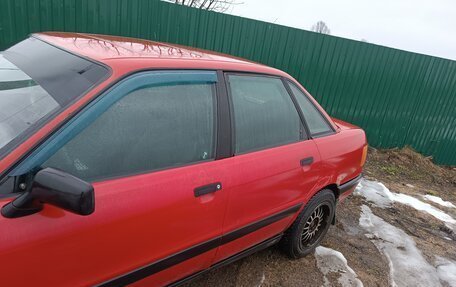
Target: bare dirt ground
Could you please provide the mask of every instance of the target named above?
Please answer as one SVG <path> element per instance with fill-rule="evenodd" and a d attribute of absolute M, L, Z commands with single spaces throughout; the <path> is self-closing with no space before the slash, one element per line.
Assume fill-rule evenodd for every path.
<path fill-rule="evenodd" d="M 393 226 L 401 229 L 415 241 L 417 247 L 428 262 L 435 262 L 436 255 L 456 261 L 456 233 L 441 221 L 426 213 L 396 202 L 387 208 L 380 208 L 368 202 L 365 198 L 358 195 L 352 195 L 337 207 L 338 216 L 336 225 L 332 226 L 321 245 L 341 252 L 350 266 L 365 286 L 392 286 L 392 278 L 388 259 L 378 249 L 360 226 L 361 205 L 369 206 L 374 214 Z M 186 287 L 207 286 L 222 286 L 226 287 L 257 286 L 342 286 L 338 279 L 347 271 L 331 272 L 325 277 L 318 267 L 316 258 L 313 254 L 298 260 L 291 260 L 276 247 L 272 247 L 225 267 L 212 271 L 185 285 Z M 456 168 L 435 166 L 430 159 L 422 156 L 410 149 L 406 148 L 401 150 L 397 149 L 383 151 L 370 148 L 367 162 L 364 173 L 367 179 L 378 180 L 393 192 L 405 194 L 420 198 L 426 194 L 437 196 L 456 205 Z M 456 208 L 448 208 L 429 202 L 434 206 L 456 219 Z M 448 283 L 436 281 L 435 286 L 452 286 Z"/>

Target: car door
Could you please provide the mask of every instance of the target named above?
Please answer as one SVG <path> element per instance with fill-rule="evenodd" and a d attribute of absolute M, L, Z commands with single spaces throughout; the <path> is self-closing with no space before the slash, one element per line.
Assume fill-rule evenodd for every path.
<path fill-rule="evenodd" d="M 229 159 L 233 177 L 229 191 L 229 201 L 223 229 L 224 237 L 232 239 L 218 249 L 216 260 L 221 260 L 264 241 L 284 231 L 308 199 L 319 176 L 320 155 L 314 142 L 309 140 L 301 117 L 292 98 L 280 77 L 260 75 L 226 73 L 226 80 L 231 103 L 233 134 L 234 157 Z"/>
<path fill-rule="evenodd" d="M 302 111 L 307 123 L 311 136 L 319 148 L 322 160 L 322 164 L 326 170 L 333 171 L 327 175 L 328 179 L 325 185 L 329 182 L 336 182 L 338 185 L 344 183 L 354 178 L 362 172 L 362 166 L 359 160 L 362 156 L 363 150 L 363 146 L 366 142 L 364 134 L 355 130 L 349 131 L 350 128 L 346 128 L 347 132 L 336 132 L 328 120 L 307 95 L 294 83 L 287 81 L 290 89 L 297 101 L 299 107 Z M 350 194 L 349 192 L 344 192 L 339 196 L 338 200 L 342 200 Z"/>
<path fill-rule="evenodd" d="M 227 195 L 222 185 L 228 172 L 221 161 L 216 160 L 217 122 L 216 72 L 211 71 L 149 71 L 135 74 L 117 84 L 66 124 L 14 170 L 10 178 L 41 168 L 50 167 L 64 171 L 93 184 L 95 191 L 95 213 L 85 217 L 48 205 L 39 213 L 14 219 L 0 218 L 0 256 L 2 260 L 0 275 L 4 286 L 117 286 L 132 283 L 142 286 L 161 286 L 208 267 L 215 255 L 218 239 L 221 235 Z M 2 206 L 12 198 L 0 198 Z"/>

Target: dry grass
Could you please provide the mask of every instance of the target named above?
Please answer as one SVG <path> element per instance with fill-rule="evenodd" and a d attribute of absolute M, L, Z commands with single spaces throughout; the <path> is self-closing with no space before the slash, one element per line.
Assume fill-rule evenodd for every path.
<path fill-rule="evenodd" d="M 425 157 L 408 147 L 400 149 L 378 150 L 374 148 L 369 148 L 368 159 L 365 169 L 366 174 L 368 175 L 400 181 L 409 181 L 418 182 L 425 185 L 442 185 L 456 187 L 456 168 L 435 165 L 430 157 Z"/>

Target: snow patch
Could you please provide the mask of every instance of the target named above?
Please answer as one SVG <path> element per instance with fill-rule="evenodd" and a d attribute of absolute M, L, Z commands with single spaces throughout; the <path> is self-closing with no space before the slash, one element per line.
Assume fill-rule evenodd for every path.
<path fill-rule="evenodd" d="M 451 202 L 442 200 L 441 198 L 436 196 L 430 195 L 425 195 L 422 197 L 426 200 L 431 201 L 442 206 L 450 208 L 456 208 L 456 206 L 452 203 Z"/>
<path fill-rule="evenodd" d="M 391 281 L 393 286 L 441 286 L 439 282 L 439 275 L 434 267 L 428 263 L 417 248 L 415 242 L 402 230 L 386 222 L 381 218 L 373 214 L 369 206 L 363 205 L 361 215 L 359 220 L 360 226 L 370 233 L 366 235 L 385 256 L 389 260 Z"/>
<path fill-rule="evenodd" d="M 381 183 L 376 181 L 369 181 L 371 180 L 362 179 L 356 188 L 354 194 L 363 196 L 365 198 L 369 201 L 380 207 L 384 208 L 390 206 L 393 200 L 391 199 L 394 197 L 387 187 Z"/>
<path fill-rule="evenodd" d="M 436 261 L 437 267 L 437 272 L 441 280 L 445 282 L 451 287 L 456 287 L 456 261 L 454 261 L 439 257 L 438 256 Z"/>
<path fill-rule="evenodd" d="M 383 184 L 379 182 L 363 179 L 356 188 L 355 194 L 362 196 L 374 204 L 382 208 L 391 206 L 392 202 L 396 202 L 410 206 L 420 211 L 425 212 L 446 223 L 447 227 L 453 230 L 456 230 L 456 220 L 446 213 L 439 209 L 414 197 L 405 194 L 392 192 Z"/>
<path fill-rule="evenodd" d="M 353 286 L 363 286 L 363 283 L 358 279 L 356 274 L 353 269 L 348 266 L 347 261 L 343 254 L 335 250 L 320 246 L 315 249 L 315 256 L 317 261 L 317 265 L 320 270 L 324 276 L 324 286 L 331 286 L 327 276 L 330 272 L 335 272 L 339 274 L 338 282 L 344 287 Z"/>

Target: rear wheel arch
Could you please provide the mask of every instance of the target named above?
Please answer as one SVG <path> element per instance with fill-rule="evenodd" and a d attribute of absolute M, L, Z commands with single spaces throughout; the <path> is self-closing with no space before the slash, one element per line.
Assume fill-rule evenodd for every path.
<path fill-rule="evenodd" d="M 321 190 L 327 189 L 332 191 L 335 197 L 336 201 L 337 201 L 340 195 L 340 191 L 338 185 L 336 184 L 330 184 L 320 189 Z"/>
<path fill-rule="evenodd" d="M 321 189 L 322 190 L 329 190 L 333 192 L 335 200 L 335 201 L 336 206 L 340 195 L 340 190 L 338 185 L 336 184 L 330 184 Z M 336 224 L 336 212 L 334 212 L 334 215 L 332 219 L 331 224 L 334 225 Z"/>

